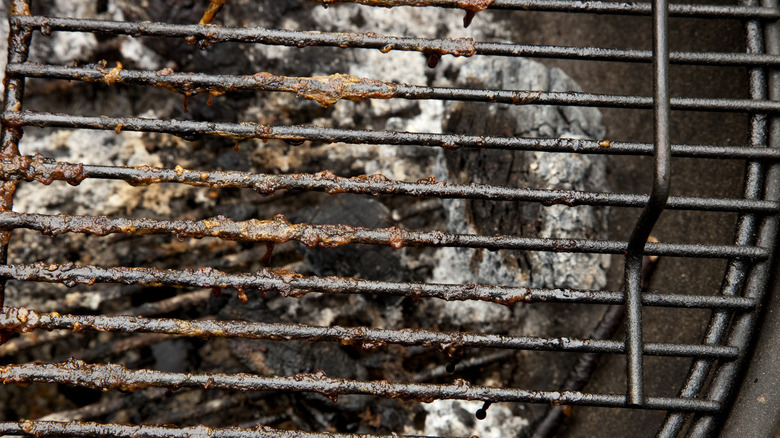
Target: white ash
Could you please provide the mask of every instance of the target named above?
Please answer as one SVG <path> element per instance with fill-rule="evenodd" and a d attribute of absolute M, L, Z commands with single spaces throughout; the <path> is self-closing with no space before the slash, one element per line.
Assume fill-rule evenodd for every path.
<path fill-rule="evenodd" d="M 529 427 L 529 421 L 517 415 L 504 403 L 492 404 L 487 412 L 487 417 L 483 420 L 477 420 L 474 413 L 482 407 L 483 403 L 478 401 L 448 400 L 437 400 L 428 404 L 423 404 L 423 408 L 428 414 L 425 419 L 425 425 L 422 433 L 431 436 L 478 436 L 482 438 L 501 438 L 511 436 L 523 436 L 523 430 Z M 405 433 L 420 433 L 411 428 Z"/>

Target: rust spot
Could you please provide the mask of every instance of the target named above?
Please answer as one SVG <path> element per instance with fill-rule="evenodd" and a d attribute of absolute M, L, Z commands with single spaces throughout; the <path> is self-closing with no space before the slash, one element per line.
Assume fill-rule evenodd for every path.
<path fill-rule="evenodd" d="M 56 180 L 66 181 L 69 185 L 77 185 L 87 177 L 83 171 L 83 164 L 72 164 L 65 162 L 59 162 L 55 167 L 48 166 L 42 157 L 13 156 L 3 159 L 0 163 L 0 178 L 8 180 L 17 179 L 27 181 L 38 181 L 46 185 L 50 184 Z M 16 184 L 16 181 L 7 181 L 2 184 Z"/>
<path fill-rule="evenodd" d="M 540 98 L 544 91 L 541 90 L 531 92 L 525 91 L 519 91 L 515 92 L 512 98 L 512 103 L 516 105 L 520 105 L 529 104 L 534 102 Z"/>
<path fill-rule="evenodd" d="M 340 73 L 327 76 L 303 77 L 293 77 L 279 76 L 264 72 L 260 72 L 254 75 L 254 79 L 262 86 L 271 88 L 278 91 L 284 91 L 295 92 L 297 96 L 316 101 L 325 108 L 343 99 L 354 101 L 360 101 L 373 98 L 388 99 L 395 96 L 396 84 L 362 78 Z"/>
<path fill-rule="evenodd" d="M 28 2 L 19 0 L 11 0 L 10 15 L 18 15 L 31 16 L 31 13 Z"/>
<path fill-rule="evenodd" d="M 611 141 L 606 139 L 598 142 L 599 146 L 602 147 L 607 148 L 611 146 Z"/>

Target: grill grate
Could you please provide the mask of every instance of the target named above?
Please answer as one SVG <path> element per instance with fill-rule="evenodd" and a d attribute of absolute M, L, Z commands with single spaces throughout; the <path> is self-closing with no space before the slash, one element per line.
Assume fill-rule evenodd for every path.
<path fill-rule="evenodd" d="M 735 6 L 632 3 L 498 0 L 490 1 L 425 1 L 321 0 L 323 7 L 337 2 L 386 7 L 401 6 L 458 8 L 466 11 L 465 25 L 485 9 L 654 16 L 654 50 L 475 42 L 471 39 L 432 39 L 359 34 L 32 16 L 27 0 L 12 0 L 2 123 L 2 196 L 0 200 L 0 275 L 5 281 L 58 283 L 69 286 L 108 283 L 144 287 L 235 289 L 243 302 L 248 290 L 275 291 L 296 299 L 313 292 L 336 295 L 397 296 L 415 300 L 481 301 L 512 306 L 522 303 L 602 304 L 626 307 L 626 336 L 619 340 L 438 331 L 435 327 L 396 329 L 155 317 L 186 306 L 204 306 L 211 293 L 200 291 L 119 313 L 128 315 L 72 315 L 5 306 L 0 322 L 5 337 L 41 329 L 155 334 L 114 347 L 116 352 L 159 342 L 162 334 L 208 339 L 231 338 L 342 343 L 369 350 L 397 346 L 441 350 L 453 360 L 449 371 L 480 367 L 512 357 L 503 351 L 454 365 L 465 350 L 488 349 L 626 355 L 627 364 L 626 394 L 578 390 L 540 390 L 472 384 L 460 378 L 441 383 L 423 383 L 434 377 L 448 379 L 441 370 L 408 382 L 330 377 L 321 372 L 282 376 L 204 372 L 188 373 L 130 369 L 122 365 L 80 362 L 9 364 L 0 368 L 3 383 L 51 382 L 102 390 L 134 390 L 150 388 L 318 393 L 335 401 L 339 396 L 356 394 L 424 401 L 454 399 L 486 402 L 476 416 L 483 418 L 491 403 L 512 402 L 667 411 L 658 436 L 707 435 L 720 425 L 757 329 L 759 312 L 768 288 L 778 215 L 777 139 L 769 136 L 780 108 L 770 71 L 780 65 L 780 56 L 765 49 L 764 32 L 771 37 L 780 13 L 776 0 Z M 212 135 L 237 141 L 265 140 L 429 147 L 445 150 L 485 149 L 634 157 L 655 155 L 653 195 L 436 182 L 433 178 L 410 182 L 380 176 L 338 176 L 328 171 L 276 175 L 250 172 L 71 163 L 24 154 L 23 129 L 62 128 L 170 134 L 187 139 Z M 17 184 L 62 181 L 75 185 L 94 179 L 119 180 L 138 187 L 169 183 L 223 190 L 248 188 L 268 197 L 294 191 L 448 199 L 472 199 L 615 208 L 646 208 L 630 240 L 608 240 L 460 234 L 451 232 L 292 223 L 281 214 L 269 220 L 185 219 L 174 220 L 13 212 L 12 203 Z M 235 273 L 206 267 L 195 269 L 83 266 L 66 263 L 8 263 L 12 230 L 30 229 L 48 235 L 70 234 L 135 236 L 160 235 L 181 239 L 210 237 L 230 241 L 267 243 L 269 258 L 274 244 L 297 241 L 309 248 L 331 248 L 351 244 L 431 248 L 447 247 L 624 255 L 626 291 L 428 283 L 310 275 L 274 268 Z M 550 58 L 560 60 L 653 63 L 656 81 L 654 97 L 596 93 L 437 87 L 377 81 L 340 74 L 327 76 L 233 75 L 131 69 L 105 64 L 62 66 L 27 61 L 33 33 L 47 37 L 55 31 L 185 40 L 204 49 L 212 45 L 234 43 L 297 47 L 322 46 L 425 53 L 432 68 L 448 55 Z M 183 95 L 185 113 L 189 96 L 206 93 L 210 99 L 236 92 L 288 92 L 328 107 L 345 100 L 403 99 L 654 110 L 655 143 L 557 138 L 544 139 L 474 134 L 426 133 L 310 126 L 64 114 L 26 109 L 24 83 L 30 78 L 165 88 Z M 76 422 L 62 423 L 42 421 L 0 422 L 0 433 L 48 436 L 317 436 L 321 434 L 261 427 L 257 429 L 147 426 Z M 722 289 L 717 293 L 639 292 L 643 256 L 727 260 Z M 747 163 L 742 198 L 669 195 L 671 158 L 741 160 Z M 741 20 L 747 24 L 747 53 L 669 50 L 667 16 Z M 735 237 L 729 244 L 646 242 L 663 209 L 739 214 Z M 750 119 L 749 145 L 670 144 L 671 111 L 745 113 Z M 670 64 L 748 68 L 750 98 L 669 97 Z M 712 310 L 702 343 L 652 342 L 643 337 L 642 307 Z M 643 376 L 644 355 L 692 359 L 690 372 L 676 397 L 647 393 Z M 54 334 L 35 339 L 16 337 L 3 346 L 7 355 L 67 336 Z M 72 356 L 86 358 L 107 357 L 88 349 Z"/>

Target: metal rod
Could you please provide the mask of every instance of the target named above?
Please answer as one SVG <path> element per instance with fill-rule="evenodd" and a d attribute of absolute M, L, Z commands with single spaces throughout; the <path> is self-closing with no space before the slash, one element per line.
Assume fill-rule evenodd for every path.
<path fill-rule="evenodd" d="M 22 421 L 18 422 L 0 422 L 0 433 L 5 434 L 30 435 L 37 437 L 54 437 L 69 436 L 83 438 L 298 438 L 374 438 L 413 437 L 406 435 L 345 434 L 329 432 L 321 433 L 275 429 L 259 425 L 253 429 L 247 429 L 235 427 L 225 428 L 212 428 L 201 425 L 189 427 L 179 427 L 163 425 L 129 425 L 71 421 L 67 422 L 32 421 Z"/>
<path fill-rule="evenodd" d="M 159 301 L 145 303 L 139 306 L 125 310 L 126 314 L 135 315 L 152 316 L 172 312 L 180 309 L 204 305 L 208 300 L 212 291 L 204 289 L 179 295 Z M 9 340 L 4 344 L 0 346 L 0 357 L 5 356 L 11 356 L 25 350 L 66 338 L 73 334 L 69 331 L 54 331 L 45 333 L 32 337 L 25 336 Z"/>
<path fill-rule="evenodd" d="M 440 399 L 476 400 L 496 402 L 558 403 L 570 405 L 613 407 L 632 407 L 624 395 L 585 393 L 577 391 L 543 391 L 477 386 L 460 379 L 451 384 L 431 384 L 397 383 L 385 381 L 361 381 L 328 377 L 324 372 L 300 374 L 288 377 L 269 377 L 252 374 L 190 373 L 175 373 L 150 370 L 130 370 L 119 364 L 101 365 L 72 361 L 61 364 L 41 364 L 9 365 L 0 367 L 0 377 L 5 383 L 26 384 L 34 382 L 48 382 L 104 390 L 136 390 L 150 387 L 216 389 L 256 391 L 314 392 L 335 400 L 339 395 L 356 394 L 374 395 L 378 397 L 425 401 Z M 655 410 L 676 410 L 690 412 L 717 412 L 720 408 L 719 403 L 703 400 L 695 400 L 659 397 L 648 397 L 643 408 Z M 0 423 L 0 432 L 8 434 L 7 423 Z"/>
<path fill-rule="evenodd" d="M 486 8 L 492 10 L 511 10 L 561 12 L 651 16 L 651 3 L 637 2 L 605 2 L 599 1 L 575 2 L 564 0 L 496 0 L 490 3 Z M 775 9 L 764 7 L 737 5 L 670 4 L 669 9 L 670 16 L 737 18 L 774 19 L 780 18 L 780 13 Z M 337 3 L 355 3 L 366 5 L 386 7 L 405 6 L 432 6 L 465 9 L 469 1 L 459 0 L 317 0 L 324 4 Z"/>
<path fill-rule="evenodd" d="M 520 150 L 546 152 L 633 155 L 653 155 L 654 145 L 645 143 L 630 143 L 573 139 L 550 139 L 506 137 L 371 130 L 351 130 L 298 125 L 288 126 L 271 126 L 248 123 L 228 123 L 130 118 L 91 117 L 28 111 L 2 113 L 3 121 L 18 126 L 52 127 L 84 129 L 120 130 L 166 133 L 191 139 L 201 135 L 214 135 L 239 140 L 252 138 L 288 140 L 296 142 L 308 140 L 321 142 L 336 143 L 431 146 L 452 149 L 466 148 Z M 677 156 L 695 158 L 744 159 L 763 159 L 775 161 L 780 159 L 780 151 L 736 146 L 694 145 L 677 145 L 673 150 Z"/>
<path fill-rule="evenodd" d="M 318 247 L 329 248 L 355 243 L 388 246 L 398 249 L 405 247 L 453 247 L 577 253 L 622 254 L 632 250 L 628 242 L 585 239 L 521 237 L 506 235 L 451 234 L 440 231 L 409 231 L 397 227 L 381 228 L 367 228 L 342 225 L 315 225 L 303 223 L 291 224 L 282 214 L 268 220 L 233 221 L 222 216 L 198 221 L 113 218 L 102 216 L 80 216 L 46 215 L 7 212 L 0 214 L 0 227 L 33 229 L 48 235 L 68 233 L 80 233 L 101 236 L 118 233 L 132 235 L 165 235 L 187 238 L 215 237 L 228 240 L 284 243 L 290 241 L 298 241 L 310 248 Z M 764 260 L 771 255 L 768 248 L 727 245 L 663 243 L 651 242 L 644 247 L 646 255 L 656 255 L 704 258 L 731 258 Z"/>
<path fill-rule="evenodd" d="M 602 94 L 568 91 L 495 90 L 418 86 L 398 83 L 385 82 L 339 74 L 316 77 L 295 77 L 279 76 L 264 72 L 253 75 L 211 75 L 199 73 L 166 73 L 138 70 L 111 70 L 98 67 L 68 67 L 21 63 L 7 65 L 8 74 L 27 77 L 78 80 L 90 82 L 99 81 L 109 84 L 124 83 L 148 85 L 172 89 L 186 96 L 199 93 L 209 93 L 217 95 L 238 90 L 250 90 L 294 92 L 300 97 L 317 101 L 324 107 L 331 105 L 342 99 L 357 101 L 369 99 L 389 99 L 393 98 L 470 101 L 519 105 L 561 105 L 606 108 L 653 109 L 652 97 Z M 722 98 L 671 98 L 671 109 L 691 111 L 752 112 L 780 113 L 780 101 Z"/>
<path fill-rule="evenodd" d="M 593 192 L 570 190 L 552 190 L 520 188 L 479 184 L 456 184 L 426 179 L 410 182 L 389 179 L 381 175 L 360 176 L 347 178 L 337 176 L 327 170 L 312 174 L 257 174 L 248 172 L 187 170 L 182 168 L 166 169 L 147 166 L 132 167 L 110 166 L 96 166 L 52 161 L 39 156 L 32 156 L 0 161 L 0 178 L 5 180 L 36 181 L 47 184 L 57 181 L 65 181 L 74 185 L 86 178 L 97 178 L 123 180 L 135 186 L 163 183 L 181 183 L 199 187 L 224 188 L 249 188 L 269 197 L 282 190 L 297 190 L 374 195 L 401 195 L 415 197 L 479 199 L 513 201 L 540 202 L 546 205 L 636 207 L 644 207 L 650 196 L 637 194 Z M 753 199 L 749 200 L 703 197 L 671 196 L 666 208 L 678 210 L 727 211 L 776 214 L 780 208 L 779 203 Z"/>
<path fill-rule="evenodd" d="M 23 63 L 27 61 L 32 33 L 32 29 L 15 23 L 11 23 L 8 36 L 8 63 Z M 25 78 L 13 78 L 6 75 L 4 79 L 3 104 L 3 112 L 17 112 L 21 110 L 24 93 Z M 10 159 L 19 156 L 18 144 L 23 134 L 21 127 L 11 125 L 2 120 L 0 135 L 0 159 Z M 0 212 L 12 211 L 14 194 L 18 183 L 14 181 L 1 181 L 0 186 Z M 5 230 L 0 233 L 0 264 L 7 264 L 8 254 L 8 247 L 11 237 L 11 230 Z M 10 0 L 10 15 L 30 15 L 29 3 L 25 0 Z M 6 281 L 0 279 L 0 306 L 4 302 Z M 0 332 L 0 343 L 6 340 L 6 335 Z"/>
<path fill-rule="evenodd" d="M 625 294 L 621 292 L 596 291 L 565 289 L 542 289 L 474 284 L 448 284 L 376 281 L 334 276 L 324 277 L 304 276 L 290 271 L 265 269 L 252 274 L 231 274 L 209 268 L 179 271 L 150 268 L 102 268 L 95 266 L 81 266 L 39 263 L 28 265 L 11 265 L 0 269 L 0 275 L 23 281 L 38 281 L 62 283 L 68 285 L 100 283 L 116 283 L 142 285 L 163 285 L 185 287 L 256 289 L 263 291 L 278 291 L 284 295 L 298 297 L 310 292 L 337 294 L 369 294 L 402 296 L 415 299 L 424 298 L 436 298 L 448 301 L 478 300 L 507 305 L 512 305 L 519 302 L 543 302 L 601 304 L 624 304 Z M 646 293 L 641 296 L 643 304 L 652 306 L 694 308 L 728 308 L 736 310 L 752 310 L 757 303 L 752 299 L 737 297 L 700 296 L 681 294 Z"/>
<path fill-rule="evenodd" d="M 642 344 L 641 266 L 646 243 L 654 226 L 666 204 L 670 193 L 670 170 L 671 156 L 669 136 L 670 105 L 669 92 L 669 55 L 667 37 L 668 9 L 666 0 L 653 0 L 654 92 L 655 153 L 652 191 L 647 206 L 642 212 L 632 233 L 625 256 L 626 322 L 627 368 L 627 396 L 630 404 L 642 406 L 644 402 Z"/>
<path fill-rule="evenodd" d="M 163 318 L 154 319 L 132 316 L 61 315 L 57 313 L 40 313 L 23 308 L 3 307 L 3 313 L 0 317 L 0 327 L 19 332 L 25 332 L 36 329 L 52 330 L 56 329 L 85 330 L 130 333 L 152 333 L 205 338 L 242 338 L 246 339 L 320 341 L 354 345 L 371 350 L 389 344 L 437 348 L 450 354 L 470 348 L 492 348 L 543 351 L 564 351 L 620 354 L 625 352 L 624 345 L 617 341 L 567 338 L 551 338 L 482 334 L 458 332 L 450 333 L 419 329 L 376 329 L 367 327 L 313 326 L 301 324 L 281 324 L 244 321 L 186 320 Z M 733 347 L 655 343 L 648 343 L 643 347 L 648 355 L 695 357 L 728 360 L 736 356 L 738 349 Z"/>
<path fill-rule="evenodd" d="M 472 56 L 476 55 L 566 59 L 601 61 L 651 63 L 653 53 L 648 50 L 618 49 L 595 47 L 549 46 L 487 42 L 476 42 L 469 38 L 443 38 L 437 39 L 400 37 L 369 34 L 334 32 L 320 32 L 259 28 L 238 28 L 210 25 L 188 25 L 144 22 L 140 23 L 64 18 L 13 16 L 10 21 L 41 30 L 44 34 L 53 31 L 91 32 L 142 36 L 183 38 L 192 43 L 207 45 L 224 42 L 242 42 L 293 47 L 322 46 L 344 48 L 378 49 L 384 52 L 395 50 L 420 52 L 430 55 Z M 750 66 L 761 65 L 778 65 L 780 57 L 760 54 L 689 52 L 672 52 L 670 61 L 677 64 L 727 66 L 732 65 Z"/>

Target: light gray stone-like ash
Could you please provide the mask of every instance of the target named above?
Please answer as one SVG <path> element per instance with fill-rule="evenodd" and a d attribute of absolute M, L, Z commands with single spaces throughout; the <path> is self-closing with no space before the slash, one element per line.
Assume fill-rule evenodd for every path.
<path fill-rule="evenodd" d="M 607 191 L 606 158 L 601 156 L 558 153 L 493 151 L 463 151 L 459 155 L 441 150 L 436 168 L 437 178 L 452 182 L 495 184 L 505 186 L 568 190 Z M 606 269 L 609 264 L 609 255 L 505 251 L 491 252 L 458 248 L 445 250 L 434 273 L 434 280 L 454 279 L 481 283 L 538 287 L 600 288 L 606 284 Z M 448 230 L 455 233 L 504 234 L 551 238 L 602 238 L 606 235 L 607 219 L 603 209 L 557 205 L 541 208 L 537 205 L 509 203 L 496 207 L 483 202 L 473 202 L 458 199 L 444 201 Z M 480 134 L 540 138 L 602 139 L 605 134 L 599 110 L 590 108 L 526 105 L 517 106 L 461 103 L 448 103 L 445 108 L 444 121 L 446 130 Z M 474 58 L 462 66 L 456 81 L 457 86 L 517 90 L 564 91 L 581 91 L 578 85 L 561 70 L 523 59 L 491 58 Z M 478 209 L 492 209 L 485 213 Z"/>

